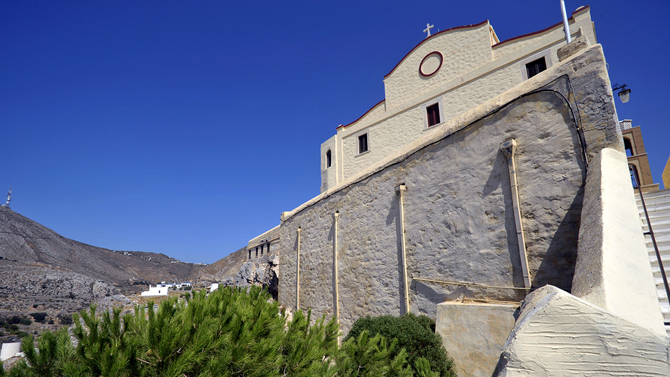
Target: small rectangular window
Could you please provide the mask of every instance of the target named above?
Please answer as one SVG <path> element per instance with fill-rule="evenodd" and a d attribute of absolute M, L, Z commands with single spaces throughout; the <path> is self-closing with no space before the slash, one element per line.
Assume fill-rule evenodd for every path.
<path fill-rule="evenodd" d="M 428 127 L 438 124 L 441 122 L 440 118 L 439 107 L 439 103 L 436 103 L 426 108 L 427 113 Z"/>
<path fill-rule="evenodd" d="M 331 150 L 328 150 L 326 153 L 326 168 L 332 167 L 331 166 L 332 162 L 331 155 Z"/>
<path fill-rule="evenodd" d="M 544 57 L 541 57 L 541 58 L 526 64 L 527 75 L 528 79 L 534 76 L 547 69 L 547 67 L 546 62 Z"/>
<path fill-rule="evenodd" d="M 361 135 L 358 137 L 359 145 L 359 154 L 362 153 L 367 152 L 368 150 L 368 133 Z"/>

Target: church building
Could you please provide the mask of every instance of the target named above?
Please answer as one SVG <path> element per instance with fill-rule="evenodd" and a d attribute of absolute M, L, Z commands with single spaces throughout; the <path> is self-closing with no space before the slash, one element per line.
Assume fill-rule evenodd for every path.
<path fill-rule="evenodd" d="M 375 105 L 358 119 L 348 124 L 338 126 L 336 134 L 321 145 L 321 164 L 322 170 L 321 193 L 347 180 L 442 124 L 491 99 L 558 63 L 557 50 L 566 43 L 562 23 L 558 23 L 542 30 L 500 41 L 488 20 L 477 24 L 454 27 L 429 36 L 418 44 L 384 77 L 385 99 Z M 591 45 L 597 43 L 589 6 L 578 8 L 569 20 L 572 38 L 584 36 Z"/>
<path fill-rule="evenodd" d="M 385 98 L 352 123 L 336 127 L 336 134 L 321 145 L 321 193 L 293 210 L 281 213 L 279 226 L 249 241 L 248 260 L 272 254 L 279 256 L 278 302 L 288 310 L 311 310 L 313 317 L 336 318 L 344 334 L 360 316 L 424 314 L 436 320 L 436 328 L 462 376 L 571 375 L 670 375 L 668 339 L 629 173 L 627 151 L 642 160 L 640 151 L 624 143 L 602 47 L 597 42 L 589 6 L 579 8 L 564 22 L 543 30 L 500 41 L 489 22 L 451 28 L 426 37 L 384 76 Z"/>

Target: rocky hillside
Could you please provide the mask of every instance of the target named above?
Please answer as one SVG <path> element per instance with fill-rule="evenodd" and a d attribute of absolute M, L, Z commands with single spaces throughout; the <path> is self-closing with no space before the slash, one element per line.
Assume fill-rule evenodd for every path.
<path fill-rule="evenodd" d="M 273 270 L 263 273 L 271 264 L 266 260 L 257 266 L 246 262 L 246 248 L 241 249 L 214 263 L 206 266 L 182 262 L 162 254 L 143 252 L 116 251 L 89 245 L 66 238 L 4 206 L 0 206 L 0 343 L 14 337 L 37 333 L 72 323 L 71 314 L 94 303 L 98 305 L 99 310 L 106 310 L 112 307 L 120 307 L 130 311 L 138 299 L 124 296 L 137 293 L 160 281 L 173 282 L 191 281 L 198 286 L 207 286 L 214 282 L 238 282 L 242 285 L 255 284 L 267 286 L 276 293 L 277 280 Z M 20 323 L 11 323 L 10 319 L 21 319 Z"/>
<path fill-rule="evenodd" d="M 194 280 L 198 281 L 198 285 L 203 285 L 208 286 L 212 283 L 222 282 L 228 279 L 236 277 L 238 273 L 247 260 L 247 251 L 246 247 L 244 247 L 215 262 L 199 269 Z"/>
<path fill-rule="evenodd" d="M 147 284 L 163 281 L 188 281 L 202 266 L 182 262 L 162 254 L 142 252 L 115 251 L 89 245 L 66 238 L 47 228 L 13 211 L 9 207 L 0 206 L 0 269 L 7 271 L 15 271 L 10 275 L 2 274 L 2 286 L 19 286 L 23 284 L 43 286 L 40 282 L 49 280 L 48 276 L 57 275 L 66 280 L 71 276 L 74 281 L 86 281 L 85 285 L 91 282 L 101 281 L 117 288 L 123 292 L 137 292 L 145 288 Z M 0 288 L 1 295 L 8 288 Z M 49 296 L 55 292 L 43 292 Z M 34 280 L 41 276 L 41 281 Z M 77 291 L 77 295 L 85 293 Z"/>

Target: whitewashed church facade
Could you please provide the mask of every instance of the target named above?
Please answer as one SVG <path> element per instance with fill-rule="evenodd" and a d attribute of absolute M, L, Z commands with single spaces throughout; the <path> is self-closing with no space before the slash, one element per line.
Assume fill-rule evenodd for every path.
<path fill-rule="evenodd" d="M 345 333 L 360 316 L 423 314 L 432 317 L 448 351 L 454 356 L 460 376 L 564 375 L 670 375 L 670 351 L 629 174 L 627 161 L 602 47 L 597 42 L 589 7 L 580 7 L 568 21 L 572 42 L 565 43 L 562 24 L 500 42 L 489 22 L 449 29 L 428 37 L 416 46 L 384 77 L 385 99 L 352 123 L 337 127 L 337 133 L 321 145 L 321 193 L 293 210 L 281 213 L 281 225 L 249 241 L 249 260 L 268 252 L 279 255 L 278 302 L 291 310 L 311 310 L 314 316 L 335 317 Z"/>
<path fill-rule="evenodd" d="M 337 186 L 444 123 L 458 116 L 482 103 L 499 95 L 558 62 L 557 50 L 565 44 L 563 24 L 559 23 L 539 31 L 500 41 L 488 20 L 477 24 L 451 28 L 427 37 L 416 46 L 384 77 L 385 99 L 375 105 L 358 119 L 348 124 L 337 127 L 337 133 L 321 145 L 321 192 Z M 591 45 L 597 43 L 589 6 L 577 9 L 569 20 L 571 34 L 574 38 L 584 35 Z"/>

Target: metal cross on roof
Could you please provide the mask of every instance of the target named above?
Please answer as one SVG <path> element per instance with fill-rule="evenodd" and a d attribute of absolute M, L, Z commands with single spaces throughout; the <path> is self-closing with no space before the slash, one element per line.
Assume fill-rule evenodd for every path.
<path fill-rule="evenodd" d="M 430 25 L 428 22 L 427 25 L 426 29 L 425 29 L 422 31 L 427 33 L 426 39 L 427 38 L 431 36 L 430 28 L 431 30 L 434 26 L 435 25 Z"/>

